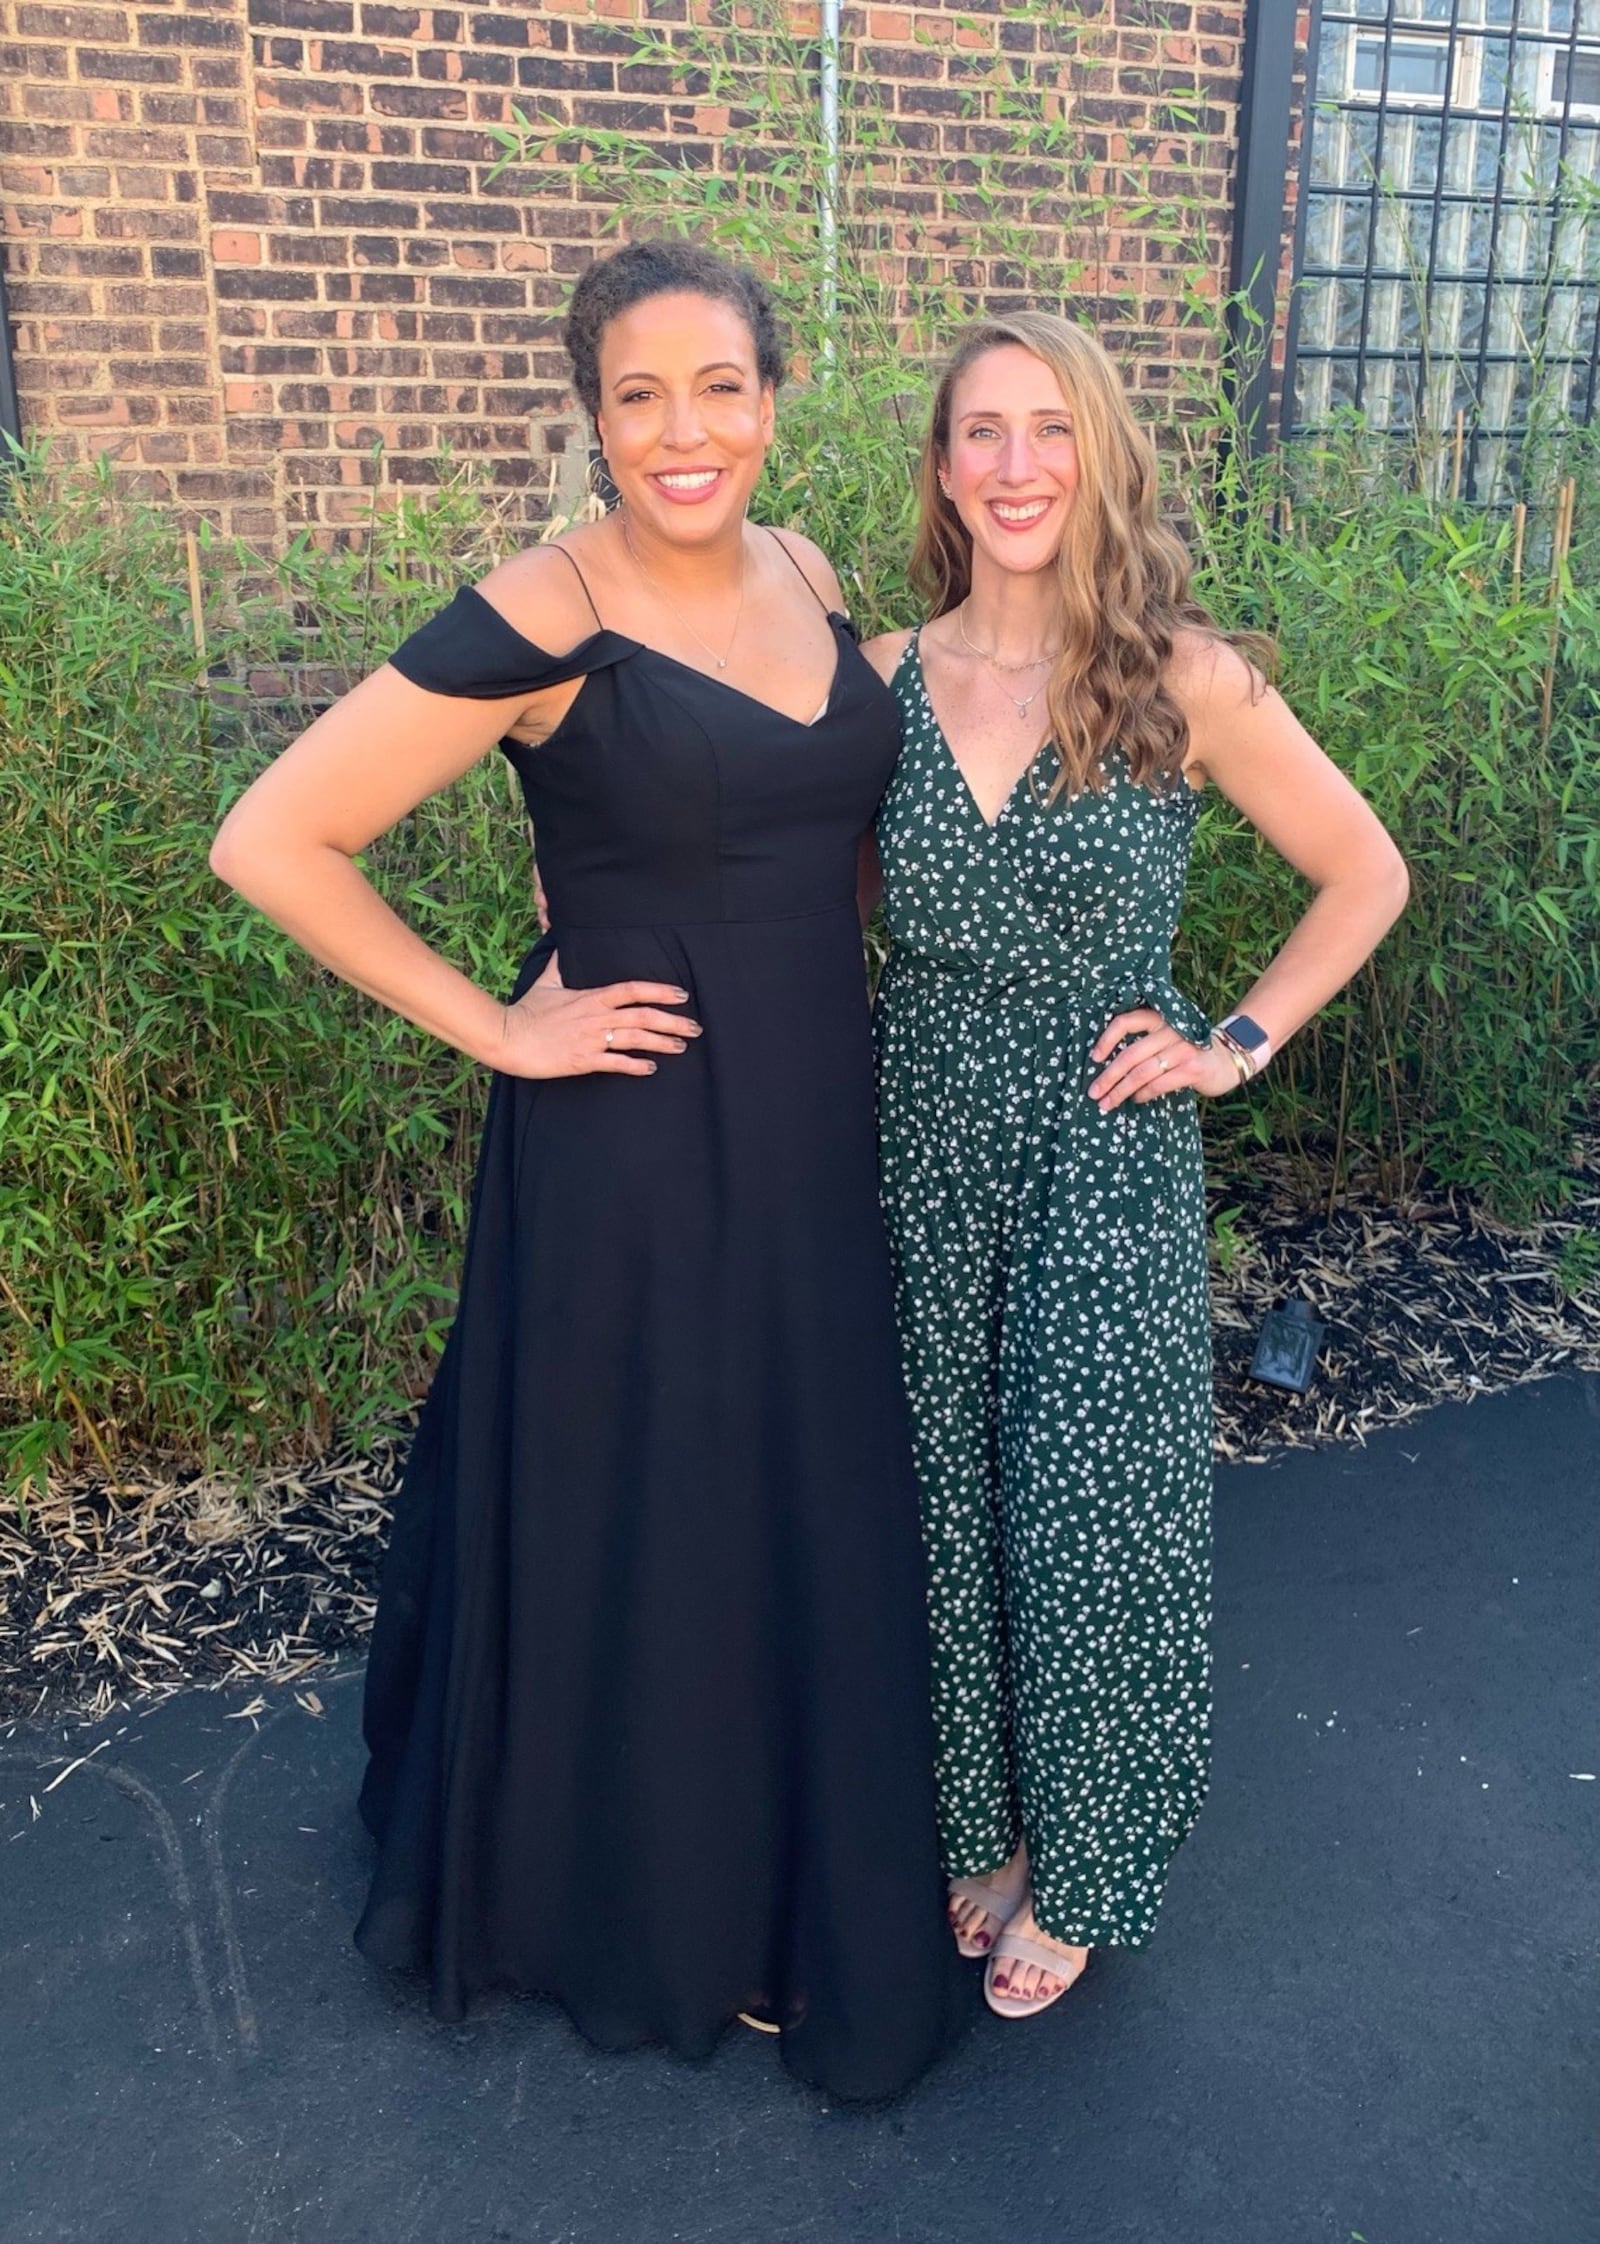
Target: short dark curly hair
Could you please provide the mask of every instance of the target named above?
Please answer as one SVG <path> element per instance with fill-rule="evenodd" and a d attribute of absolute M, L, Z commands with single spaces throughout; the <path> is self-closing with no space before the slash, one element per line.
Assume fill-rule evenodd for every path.
<path fill-rule="evenodd" d="M 596 261 L 579 278 L 570 300 L 563 337 L 577 394 L 592 419 L 600 410 L 599 352 L 604 332 L 612 320 L 633 306 L 660 294 L 688 291 L 730 303 L 744 318 L 753 339 L 761 382 L 777 387 L 786 376 L 786 339 L 771 292 L 758 274 L 733 264 L 693 240 L 668 238 L 636 241 Z"/>

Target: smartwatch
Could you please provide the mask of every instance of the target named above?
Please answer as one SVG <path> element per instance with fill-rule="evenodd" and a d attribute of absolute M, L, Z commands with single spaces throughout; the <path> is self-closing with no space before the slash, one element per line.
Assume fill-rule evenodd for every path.
<path fill-rule="evenodd" d="M 1272 1046 L 1268 1033 L 1246 1014 L 1236 1012 L 1218 1024 L 1214 1034 L 1228 1046 L 1243 1054 L 1250 1064 L 1252 1073 L 1259 1073 L 1271 1055 Z"/>

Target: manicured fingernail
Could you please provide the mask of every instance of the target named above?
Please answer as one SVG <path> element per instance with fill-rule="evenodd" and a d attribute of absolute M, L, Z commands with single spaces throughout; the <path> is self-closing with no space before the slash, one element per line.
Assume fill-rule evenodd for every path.
<path fill-rule="evenodd" d="M 653 1073 L 658 1070 L 655 1062 L 647 1063 L 647 1072 Z"/>
<path fill-rule="evenodd" d="M 978 1934 L 976 1938 L 975 1944 L 980 1947 L 987 1948 L 990 1944 L 991 1936 L 984 1934 Z"/>
<path fill-rule="evenodd" d="M 688 991 L 681 989 L 674 989 L 674 999 L 678 1002 L 687 1002 L 688 998 Z"/>
<path fill-rule="evenodd" d="M 686 1041 L 683 1039 L 674 1039 L 671 1047 L 676 1051 L 681 1052 L 686 1049 Z"/>

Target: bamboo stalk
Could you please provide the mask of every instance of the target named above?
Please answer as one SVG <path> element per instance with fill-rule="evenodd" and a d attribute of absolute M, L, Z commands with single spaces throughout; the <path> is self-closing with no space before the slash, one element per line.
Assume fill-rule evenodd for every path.
<path fill-rule="evenodd" d="M 192 626 L 197 655 L 203 669 L 207 656 L 207 644 L 200 575 L 198 543 L 193 529 L 188 529 L 185 533 Z"/>
<path fill-rule="evenodd" d="M 1325 1214 L 1331 1218 L 1335 1212 L 1342 1182 L 1350 1101 L 1351 1053 L 1353 1022 L 1347 1013 L 1345 1020 L 1340 1075 L 1339 1103 Z"/>
<path fill-rule="evenodd" d="M 1513 600 L 1520 600 L 1524 549 L 1528 510 L 1525 502 L 1518 502 L 1513 510 L 1514 537 L 1512 569 Z"/>
<path fill-rule="evenodd" d="M 115 1466 L 103 1440 L 83 1402 L 76 1392 L 62 1385 L 60 1392 L 76 1414 L 82 1433 L 98 1458 L 108 1481 L 115 1483 L 117 1476 Z"/>
<path fill-rule="evenodd" d="M 1453 450 L 1453 462 L 1450 497 L 1453 502 L 1460 499 L 1463 477 L 1466 409 L 1458 408 L 1455 416 Z"/>

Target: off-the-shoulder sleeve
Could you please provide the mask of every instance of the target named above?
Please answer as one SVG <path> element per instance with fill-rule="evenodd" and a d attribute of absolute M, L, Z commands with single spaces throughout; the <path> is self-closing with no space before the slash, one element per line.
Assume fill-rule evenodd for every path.
<path fill-rule="evenodd" d="M 389 658 L 390 664 L 413 684 L 435 693 L 478 699 L 499 699 L 563 683 L 617 663 L 637 651 L 637 643 L 605 629 L 597 630 L 562 656 L 550 655 L 524 636 L 475 587 L 462 587 L 450 603 L 409 636 Z"/>

